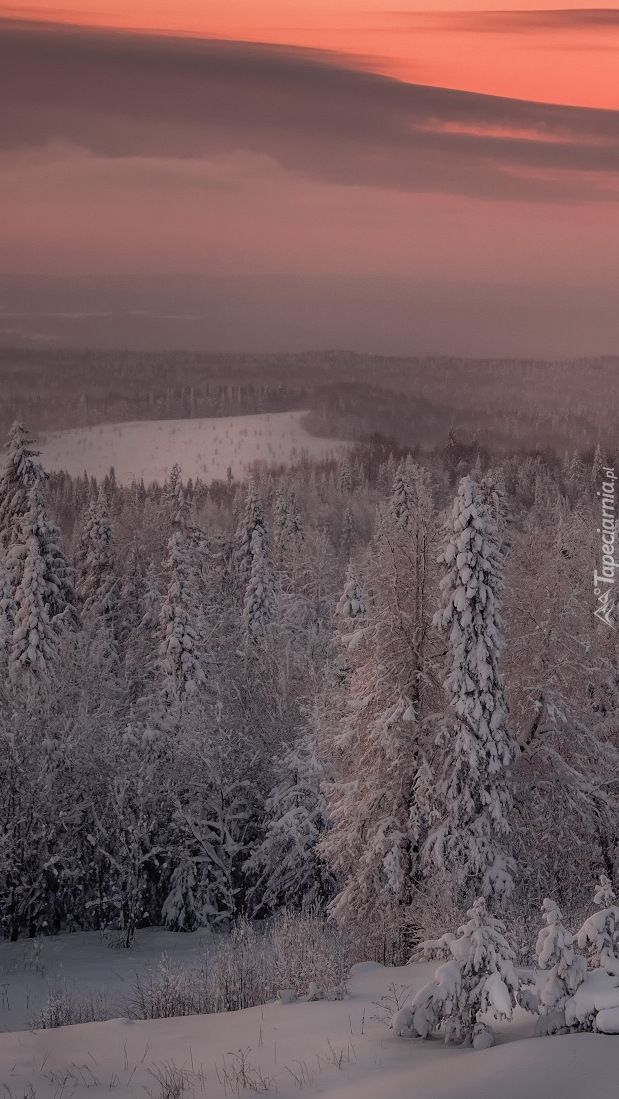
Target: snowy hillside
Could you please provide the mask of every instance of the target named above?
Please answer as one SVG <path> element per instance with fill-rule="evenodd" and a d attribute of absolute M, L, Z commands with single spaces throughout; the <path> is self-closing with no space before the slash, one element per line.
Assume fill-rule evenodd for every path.
<path fill-rule="evenodd" d="M 113 465 L 119 483 L 128 484 L 135 480 L 165 482 L 174 463 L 180 464 L 184 478 L 200 479 L 205 482 L 226 477 L 229 467 L 235 477 L 242 477 L 254 462 L 270 465 L 289 464 L 299 459 L 304 452 L 314 459 L 342 451 L 347 445 L 340 441 L 311 436 L 302 425 L 303 410 L 255 415 L 181 420 L 142 421 L 102 425 L 50 433 L 40 441 L 44 467 L 50 470 L 65 470 L 75 477 L 85 472 L 101 479 Z"/>
<path fill-rule="evenodd" d="M 290 1099 L 302 1092 L 331 1099 L 480 1099 L 520 1099 L 524 1095 L 562 1099 L 615 1099 L 617 1050 L 613 1038 L 590 1034 L 533 1039 L 534 1018 L 520 1011 L 513 1023 L 500 1025 L 498 1046 L 478 1052 L 444 1045 L 440 1040 L 400 1040 L 386 1024 L 396 996 L 416 991 L 429 977 L 434 965 L 423 963 L 392 970 L 370 962 L 353 967 L 347 1000 L 269 1004 L 237 1012 L 139 1022 L 123 1018 L 56 1029 L 0 1034 L 0 1085 L 7 1096 L 40 1099 L 116 1096 L 207 1096 L 212 1099 L 258 1092 Z M 87 985 L 97 967 L 116 968 L 121 956 L 105 947 L 93 948 L 87 962 L 81 944 L 75 954 L 75 971 Z M 10 952 L 23 953 L 25 943 L 4 947 L 4 962 Z M 175 1077 L 185 1085 L 166 1089 L 161 1082 Z M 65 975 L 71 976 L 70 950 L 64 955 Z M 118 980 L 126 979 L 127 968 L 123 959 Z"/>

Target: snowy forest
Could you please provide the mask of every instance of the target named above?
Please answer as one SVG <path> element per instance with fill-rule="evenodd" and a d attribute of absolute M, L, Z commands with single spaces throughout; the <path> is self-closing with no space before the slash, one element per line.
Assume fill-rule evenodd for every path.
<path fill-rule="evenodd" d="M 163 925 L 179 933 L 204 926 L 227 930 L 240 915 L 259 920 L 286 909 L 324 912 L 351 938 L 353 956 L 402 965 L 414 947 L 485 905 L 508 923 L 513 940 L 530 951 L 544 897 L 574 922 L 589 912 L 592 880 L 604 873 L 609 890 L 619 856 L 618 775 L 619 651 L 615 632 L 595 618 L 592 579 L 599 538 L 598 493 L 612 454 L 513 453 L 497 459 L 454 443 L 416 453 L 379 441 L 353 445 L 343 458 L 257 472 L 246 481 L 187 482 L 176 465 L 165 485 L 117 484 L 112 470 L 102 482 L 44 471 L 26 426 L 13 424 L 0 483 L 0 645 L 4 667 L 0 705 L 0 921 L 6 938 L 114 927 L 129 946 L 137 927 Z"/>

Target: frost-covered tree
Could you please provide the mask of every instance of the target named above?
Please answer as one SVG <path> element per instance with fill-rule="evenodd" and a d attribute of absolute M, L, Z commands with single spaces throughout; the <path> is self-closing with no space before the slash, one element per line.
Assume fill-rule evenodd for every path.
<path fill-rule="evenodd" d="M 262 503 L 253 477 L 248 484 L 247 495 L 243 515 L 237 527 L 234 558 L 239 578 L 245 588 L 250 579 L 254 562 L 254 547 L 267 544 L 267 531 Z M 256 532 L 260 537 L 254 540 Z"/>
<path fill-rule="evenodd" d="M 41 679 L 52 670 L 57 657 L 57 635 L 51 623 L 46 603 L 47 586 L 45 579 L 45 563 L 40 553 L 37 538 L 31 537 L 27 540 L 21 580 L 15 592 L 15 618 L 9 657 L 9 675 L 13 681 Z"/>
<path fill-rule="evenodd" d="M 411 474 L 413 470 L 413 466 L 410 458 L 401 461 L 397 468 L 394 480 L 391 497 L 389 503 L 389 510 L 395 527 L 407 530 L 413 518 L 416 509 Z"/>
<path fill-rule="evenodd" d="M 488 912 L 485 898 L 478 898 L 468 912 L 469 920 L 457 929 L 456 935 L 449 933 L 436 940 L 425 941 L 419 948 L 427 958 L 441 953 L 449 959 L 438 967 L 432 980 L 416 994 L 410 1006 L 397 1011 L 391 1025 L 398 1035 L 426 1037 L 432 1033 L 443 1032 L 446 1042 L 459 1042 L 480 1049 L 495 1044 L 492 1029 L 478 1017 L 490 1013 L 497 1019 L 511 1019 L 523 978 L 514 965 L 515 955 L 505 936 L 506 925 Z"/>
<path fill-rule="evenodd" d="M 367 597 L 360 584 L 353 563 L 349 562 L 346 576 L 344 589 L 336 607 L 338 628 L 342 634 L 347 634 L 351 626 L 356 626 L 358 620 L 362 620 L 366 614 L 367 608 Z"/>
<path fill-rule="evenodd" d="M 380 510 L 378 528 L 365 568 L 367 585 L 375 595 L 367 606 L 351 574 L 336 620 L 339 637 L 350 635 L 346 647 L 345 701 L 340 700 L 341 687 L 336 687 L 332 709 L 332 750 L 334 778 L 326 786 L 332 826 L 318 849 L 339 880 L 342 888 L 330 906 L 334 917 L 361 934 L 373 924 L 373 911 L 389 912 L 391 944 L 388 950 L 389 960 L 403 951 L 417 869 L 416 779 L 423 753 L 430 681 L 427 642 L 431 618 L 427 578 L 430 532 L 434 515 L 431 496 L 422 471 L 411 487 L 411 521 L 405 528 L 388 506 Z"/>
<path fill-rule="evenodd" d="M 168 506 L 171 521 L 174 527 L 185 530 L 189 522 L 191 511 L 191 505 L 188 490 L 183 486 L 180 466 L 175 462 L 170 472 L 170 476 L 164 487 L 164 491 Z"/>
<path fill-rule="evenodd" d="M 546 1032 L 550 1029 L 560 1029 L 565 1022 L 565 1009 L 567 1001 L 584 981 L 586 973 L 586 959 L 581 955 L 577 954 L 574 945 L 574 937 L 563 925 L 560 911 L 553 900 L 546 898 L 543 902 L 541 909 L 546 925 L 540 930 L 535 948 L 539 967 L 543 972 L 538 985 L 539 1014 L 543 1017 L 551 1016 L 551 1020 L 537 1029 L 539 1033 Z"/>
<path fill-rule="evenodd" d="M 135 704 L 142 698 L 148 696 L 155 684 L 159 651 L 157 643 L 162 600 L 159 577 L 154 562 L 150 562 L 144 571 L 141 548 L 134 552 L 133 567 L 123 586 L 122 605 L 128 609 L 123 618 L 124 631 L 122 636 L 127 687 L 130 703 Z"/>
<path fill-rule="evenodd" d="M 276 493 L 274 508 L 274 553 L 277 567 L 281 569 L 286 566 L 298 545 L 304 539 L 304 528 L 302 518 L 298 509 L 294 492 L 288 491 L 281 486 Z"/>
<path fill-rule="evenodd" d="M 22 521 L 20 540 L 13 543 L 8 553 L 8 564 L 16 585 L 14 596 L 14 610 L 7 592 L 7 610 L 9 617 L 13 614 L 13 627 L 9 656 L 9 674 L 14 681 L 26 678 L 40 678 L 50 672 L 57 657 L 58 637 L 63 627 L 75 620 L 74 595 L 67 561 L 58 543 L 60 535 L 58 527 L 47 517 L 39 483 L 35 481 L 28 496 L 29 508 Z"/>
<path fill-rule="evenodd" d="M 243 825 L 246 819 L 246 800 L 237 776 L 237 763 L 232 741 L 221 735 L 221 730 L 211 724 L 204 712 L 198 710 L 191 714 L 185 714 L 177 729 L 171 766 L 174 778 L 169 823 L 170 849 L 168 860 L 170 872 L 162 908 L 162 919 L 171 930 L 190 931 L 197 927 L 225 925 L 233 916 L 236 906 L 235 863 L 242 850 Z"/>
<path fill-rule="evenodd" d="M 47 475 L 38 461 L 40 451 L 32 448 L 32 441 L 24 424 L 16 421 L 11 428 L 6 446 L 7 458 L 0 480 L 0 539 L 6 549 L 19 536 L 21 521 L 29 509 L 29 494 L 33 486 L 46 479 Z"/>
<path fill-rule="evenodd" d="M 177 702 L 184 704 L 193 698 L 207 680 L 199 659 L 197 637 L 193 623 L 193 617 L 196 601 L 190 580 L 190 565 L 188 552 L 181 530 L 175 530 L 169 541 L 168 555 L 169 582 L 166 596 L 160 610 L 159 625 L 161 639 L 159 653 L 163 694 L 167 705 Z"/>
<path fill-rule="evenodd" d="M 264 638 L 268 627 L 275 617 L 276 609 L 275 583 L 265 533 L 258 525 L 253 532 L 250 545 L 251 557 L 251 569 L 246 585 L 243 613 L 243 629 L 245 642 L 249 644 L 258 642 Z"/>
<path fill-rule="evenodd" d="M 508 726 L 508 709 L 498 660 L 503 644 L 499 612 L 502 583 L 502 556 L 498 548 L 495 524 L 482 500 L 478 486 L 467 476 L 461 480 L 452 514 L 451 535 L 439 559 L 446 571 L 441 583 L 442 605 L 434 620 L 448 638 L 451 667 L 444 684 L 451 710 L 437 739 L 436 779 L 433 794 L 435 820 L 425 844 L 424 854 L 428 872 L 443 875 L 456 904 L 460 905 L 476 892 L 488 898 L 506 896 L 513 888 L 515 865 L 509 851 L 510 817 L 513 802 L 510 771 L 518 752 Z"/>
<path fill-rule="evenodd" d="M 343 518 L 339 542 L 340 552 L 344 559 L 350 558 L 357 539 L 356 527 L 354 514 L 351 506 L 349 503 L 345 512 Z"/>
<path fill-rule="evenodd" d="M 584 464 L 577 450 L 574 450 L 570 453 L 566 451 L 563 466 L 563 474 L 565 486 L 569 493 L 576 497 L 582 492 L 586 485 L 586 477 Z"/>
<path fill-rule="evenodd" d="M 361 641 L 365 630 L 368 598 L 361 585 L 352 561 L 348 564 L 344 588 L 335 610 L 335 640 L 339 651 L 336 660 L 336 673 L 339 681 L 343 682 L 351 671 L 351 656 Z"/>
<path fill-rule="evenodd" d="M 333 893 L 334 881 L 328 869 L 317 857 L 316 845 L 328 826 L 328 814 L 325 796 L 321 788 L 324 770 L 317 753 L 316 730 L 311 726 L 275 763 L 275 783 L 264 805 L 268 823 L 263 840 L 253 851 L 244 868 L 246 873 L 255 878 L 250 894 L 254 917 L 283 908 L 308 908 L 317 905 L 323 906 Z M 316 709 L 313 720 L 319 716 Z"/>
<path fill-rule="evenodd" d="M 602 478 L 602 471 L 605 465 L 605 461 L 601 445 L 598 442 L 595 448 L 591 469 L 591 481 L 596 491 Z"/>
<path fill-rule="evenodd" d="M 120 589 L 117 562 L 117 555 L 107 503 L 103 491 L 99 490 L 98 494 L 91 502 L 86 511 L 78 552 L 78 583 L 77 587 L 82 609 L 83 624 L 94 633 L 106 638 L 110 648 L 114 647 L 118 626 L 117 618 Z"/>
<path fill-rule="evenodd" d="M 616 898 L 610 879 L 602 873 L 594 897 L 594 904 L 598 905 L 598 911 L 586 919 L 577 935 L 577 944 L 580 950 L 589 950 L 592 956 L 591 961 L 593 966 L 604 967 L 608 961 L 619 959 L 619 907 L 615 904 Z"/>

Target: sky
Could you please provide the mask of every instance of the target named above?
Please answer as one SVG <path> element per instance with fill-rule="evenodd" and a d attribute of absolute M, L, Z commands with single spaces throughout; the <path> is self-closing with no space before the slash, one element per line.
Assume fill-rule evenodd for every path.
<path fill-rule="evenodd" d="M 554 354 L 619 353 L 619 202 L 619 8 L 506 7 L 496 0 L 475 11 L 463 0 L 333 0 L 327 5 L 317 0 L 70 0 L 62 5 L 0 4 L 0 337 L 71 339 L 69 316 L 81 283 L 80 315 L 101 312 L 111 284 L 130 289 L 116 296 L 121 311 L 140 295 L 136 314 L 162 313 L 161 286 L 174 285 L 174 316 L 184 314 L 177 287 L 191 285 L 191 316 L 217 312 L 216 337 L 203 329 L 173 333 L 177 341 L 233 350 L 339 346 L 398 353 Z M 146 320 L 123 340 L 149 342 Z M 157 279 L 157 306 L 143 287 Z M 50 319 L 61 312 L 67 321 L 61 333 Z M 227 293 L 237 309 L 215 308 Z M 88 339 L 83 323 L 73 338 Z"/>

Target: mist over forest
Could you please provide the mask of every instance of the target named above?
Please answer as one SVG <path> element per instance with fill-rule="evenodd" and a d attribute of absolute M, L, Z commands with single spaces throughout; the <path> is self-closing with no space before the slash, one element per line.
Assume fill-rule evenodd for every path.
<path fill-rule="evenodd" d="M 270 354 L 111 351 L 101 350 L 0 348 L 0 430 L 6 432 L 15 418 L 24 419 L 34 431 L 52 431 L 101 423 L 307 410 L 306 427 L 316 435 L 356 440 L 366 439 L 377 433 L 403 447 L 437 447 L 455 434 L 460 442 L 495 453 L 549 448 L 561 454 L 566 448 L 592 452 L 598 442 L 613 448 L 619 385 L 619 357 L 584 358 L 550 361 L 511 359 L 411 358 L 370 355 L 343 351 Z"/>

